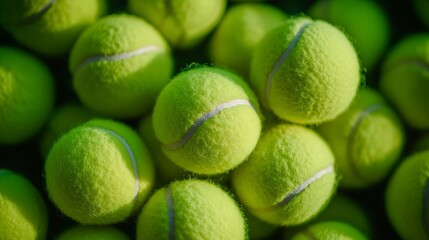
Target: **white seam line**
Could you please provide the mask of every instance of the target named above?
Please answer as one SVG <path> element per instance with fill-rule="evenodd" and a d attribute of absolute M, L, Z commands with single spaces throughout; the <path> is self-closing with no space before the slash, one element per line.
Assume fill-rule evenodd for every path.
<path fill-rule="evenodd" d="M 427 236 L 429 236 L 429 224 L 428 213 L 429 195 L 429 179 L 427 179 L 426 182 L 424 190 L 423 201 L 423 206 L 422 211 L 423 209 L 422 219 L 423 217 L 422 221 L 423 227 L 425 231 Z"/>
<path fill-rule="evenodd" d="M 269 96 L 271 89 L 272 83 L 274 76 L 277 72 L 280 67 L 290 54 L 293 49 L 302 35 L 306 27 L 310 24 L 311 24 L 311 20 L 301 26 L 298 31 L 296 35 L 293 38 L 286 49 L 280 57 L 275 63 L 272 69 L 269 73 L 267 79 L 265 87 L 265 91 L 264 98 L 265 102 L 269 107 L 270 105 Z"/>
<path fill-rule="evenodd" d="M 242 99 L 235 99 L 218 105 L 212 110 L 204 114 L 198 119 L 194 122 L 194 124 L 190 127 L 182 137 L 181 139 L 175 142 L 165 145 L 167 149 L 172 150 L 176 150 L 184 146 L 196 131 L 200 125 L 202 125 L 204 122 L 213 117 L 220 112 L 225 109 L 226 109 L 242 105 L 251 107 L 251 108 L 255 109 L 255 108 L 248 100 Z"/>
<path fill-rule="evenodd" d="M 91 63 L 99 61 L 118 61 L 147 53 L 152 52 L 160 52 L 163 50 L 158 46 L 154 45 L 150 45 L 150 46 L 143 47 L 135 50 L 118 54 L 112 55 L 108 55 L 96 56 L 87 58 L 80 63 L 76 68 L 75 73 L 77 73 L 85 66 Z"/>
<path fill-rule="evenodd" d="M 49 0 L 48 3 L 47 3 L 43 6 L 35 13 L 20 21 L 19 20 L 19 24 L 28 24 L 33 22 L 39 18 L 49 10 L 56 1 L 57 0 Z"/>
<path fill-rule="evenodd" d="M 174 208 L 171 190 L 172 189 L 168 186 L 166 189 L 165 196 L 167 202 L 168 216 L 169 236 L 169 240 L 174 240 L 175 238 L 175 221 Z"/>
<path fill-rule="evenodd" d="M 118 139 L 122 144 L 125 148 L 127 152 L 130 157 L 133 168 L 134 173 L 135 177 L 135 186 L 134 199 L 136 202 L 138 198 L 139 188 L 140 188 L 139 179 L 140 178 L 138 173 L 137 164 L 134 154 L 130 146 L 126 140 L 126 139 L 121 136 L 115 132 L 109 129 L 100 127 L 95 127 L 105 131 Z"/>

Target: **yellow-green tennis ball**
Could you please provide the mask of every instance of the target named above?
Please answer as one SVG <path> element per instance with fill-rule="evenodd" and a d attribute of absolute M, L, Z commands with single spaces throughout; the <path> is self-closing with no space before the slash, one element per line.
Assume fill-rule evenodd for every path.
<path fill-rule="evenodd" d="M 194 173 L 212 175 L 226 172 L 234 168 L 244 161 L 250 154 L 257 142 L 261 131 L 261 121 L 259 117 L 259 108 L 257 100 L 253 93 L 244 81 L 236 75 L 226 70 L 212 67 L 200 66 L 185 71 L 178 75 L 163 89 L 158 98 L 153 113 L 153 124 L 156 137 L 163 145 L 164 152 L 175 164 Z"/>
<path fill-rule="evenodd" d="M 298 125 L 282 124 L 272 128 L 263 134 L 256 147 L 249 159 L 232 172 L 232 185 L 240 201 L 252 214 L 265 221 L 277 225 L 292 226 L 301 224 L 316 216 L 328 203 L 331 197 L 336 192 L 336 174 L 334 168 L 334 157 L 327 143 L 314 131 Z"/>
<path fill-rule="evenodd" d="M 61 106 L 54 111 L 49 120 L 40 141 L 42 155 L 47 156 L 51 148 L 56 140 L 62 135 L 71 129 L 89 120 L 95 116 L 92 112 L 80 105 L 76 103 L 69 102 Z"/>
<path fill-rule="evenodd" d="M 408 37 L 399 42 L 389 53 L 383 65 L 380 84 L 380 89 L 393 104 L 404 119 L 407 124 L 413 128 L 421 130 L 429 130 L 429 107 L 428 109 L 429 96 L 428 92 L 429 86 L 429 72 L 427 66 L 429 63 L 429 34 L 416 34 Z"/>
<path fill-rule="evenodd" d="M 56 238 L 58 240 L 129 240 L 129 237 L 123 233 L 123 232 L 116 228 L 111 226 L 75 226 L 64 231 L 61 235 Z"/>
<path fill-rule="evenodd" d="M 45 163 L 45 170 L 47 189 L 50 197 L 57 207 L 67 216 L 83 224 L 111 224 L 124 220 L 138 210 L 152 189 L 154 182 L 154 171 L 148 151 L 136 132 L 127 126 L 111 120 L 94 119 L 65 133 L 55 144 L 51 150 Z"/>
<path fill-rule="evenodd" d="M 404 128 L 398 116 L 388 104 L 381 94 L 372 89 L 366 87 L 359 90 L 357 95 L 353 102 L 348 109 L 334 120 L 321 124 L 317 129 L 318 131 L 330 145 L 335 155 L 339 175 L 341 175 L 340 186 L 347 188 L 363 188 L 368 187 L 383 180 L 392 170 L 399 158 L 405 143 L 405 137 Z"/>
<path fill-rule="evenodd" d="M 204 39 L 215 27 L 220 21 L 224 13 L 226 6 L 226 0 L 171 0 L 167 1 L 151 0 L 129 0 L 129 8 L 132 13 L 146 19 L 154 25 L 166 38 L 174 48 L 183 49 L 187 49 L 192 48 L 201 43 Z"/>
<path fill-rule="evenodd" d="M 357 91 L 361 76 L 359 62 L 355 50 L 350 42 L 342 32 L 328 23 L 319 20 L 315 21 L 305 17 L 290 18 L 285 23 L 266 34 L 254 53 L 251 68 L 251 82 L 263 105 L 281 118 L 288 121 L 301 124 L 314 124 L 333 119 L 345 110 L 352 101 Z"/>
<path fill-rule="evenodd" d="M 129 118 L 141 116 L 151 110 L 160 91 L 170 80 L 173 68 L 173 61 L 168 44 L 157 30 L 144 20 L 134 16 L 125 15 L 111 15 L 101 19 L 85 30 L 80 36 L 72 50 L 70 58 L 70 70 L 73 74 L 73 86 L 79 98 L 89 109 L 101 115 L 116 118 Z"/>
<path fill-rule="evenodd" d="M 31 1 L 25 0 L 17 0 L 13 1 L 0 1 L 0 15 L 4 14 L 1 22 L 4 28 L 11 32 L 16 40 L 26 46 L 39 53 L 52 56 L 65 55 L 70 51 L 74 43 L 82 31 L 98 19 L 98 18 L 106 13 L 106 0 L 35 0 Z"/>
<path fill-rule="evenodd" d="M 156 173 L 156 177 L 161 180 L 161 182 L 165 184 L 170 182 L 173 180 L 178 179 L 183 177 L 186 171 L 172 162 L 165 154 L 162 149 L 162 145 L 156 137 L 155 134 L 152 121 L 152 115 L 149 115 L 142 119 L 139 125 L 139 133 L 143 140 L 147 145 L 153 159 L 155 167 Z"/>
<path fill-rule="evenodd" d="M 247 4 L 241 4 L 230 7 L 218 27 L 215 31 L 209 46 L 209 54 L 211 61 L 217 65 L 227 67 L 232 69 L 241 75 L 247 77 L 250 75 L 250 67 L 252 56 L 254 50 L 265 34 L 285 21 L 288 18 L 284 12 L 277 8 L 266 4 L 249 3 Z"/>
<path fill-rule="evenodd" d="M 191 180 L 176 181 L 154 193 L 143 208 L 138 218 L 137 227 L 137 240 L 149 240 L 153 239 L 160 240 L 176 239 L 176 240 L 199 239 L 246 240 L 246 224 L 239 206 L 229 194 L 219 187 L 207 181 L 189 179 Z"/>
<path fill-rule="evenodd" d="M 429 235 L 429 213 L 428 209 L 429 199 L 429 150 L 423 152 L 417 153 L 407 157 L 395 171 L 388 183 L 385 199 L 387 214 L 393 226 L 402 239 L 428 239 Z"/>
<path fill-rule="evenodd" d="M 54 99 L 54 82 L 48 69 L 40 60 L 25 52 L 14 48 L 6 47 L 0 47 L 0 143 L 9 144 L 13 144 L 25 141 L 36 134 L 40 129 L 47 119 L 53 107 Z"/>
<path fill-rule="evenodd" d="M 323 222 L 317 223 L 308 227 L 304 231 L 300 232 L 293 236 L 290 240 L 306 240 L 310 239 L 325 240 L 341 239 L 342 240 L 367 240 L 368 238 L 355 228 L 347 224 L 342 222 L 332 221 Z"/>
<path fill-rule="evenodd" d="M 424 133 L 426 134 L 421 135 L 417 140 L 414 145 L 412 149 L 413 153 L 418 152 L 429 150 L 429 133 Z"/>
<path fill-rule="evenodd" d="M 390 35 L 390 28 L 388 19 L 382 8 L 374 1 L 350 0 L 331 0 L 327 1 L 323 0 L 319 0 L 309 9 L 309 15 L 315 18 L 324 20 L 332 24 L 344 29 L 345 33 L 349 36 L 355 47 L 362 61 L 363 68 L 373 69 L 380 59 L 389 43 Z"/>
<path fill-rule="evenodd" d="M 4 169 L 0 169 L 0 235 L 2 240 L 15 240 L 19 239 L 32 240 L 42 240 L 46 238 L 47 227 L 48 223 L 48 217 L 46 207 L 41 196 L 34 186 L 27 179 L 20 175 L 11 171 Z"/>

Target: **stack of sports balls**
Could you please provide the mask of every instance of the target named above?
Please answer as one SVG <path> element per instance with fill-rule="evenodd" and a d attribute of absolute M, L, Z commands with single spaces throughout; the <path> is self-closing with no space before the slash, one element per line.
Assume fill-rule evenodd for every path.
<path fill-rule="evenodd" d="M 185 239 L 320 239 L 429 239 L 429 0 L 408 1 L 396 8 L 388 1 L 345 0 L 290 1 L 164 0 L 0 0 L 0 180 L 0 240 L 56 239 L 60 240 Z"/>

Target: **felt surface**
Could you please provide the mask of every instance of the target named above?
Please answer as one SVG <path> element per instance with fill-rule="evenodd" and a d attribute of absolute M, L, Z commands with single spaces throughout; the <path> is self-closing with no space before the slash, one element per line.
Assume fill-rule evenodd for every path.
<path fill-rule="evenodd" d="M 334 239 L 343 240 L 364 240 L 369 239 L 363 235 L 363 234 L 353 227 L 345 223 L 332 221 L 333 222 L 325 222 L 317 223 L 307 228 L 293 237 L 292 236 L 291 240 L 305 240 L 309 239 L 328 240 Z"/>

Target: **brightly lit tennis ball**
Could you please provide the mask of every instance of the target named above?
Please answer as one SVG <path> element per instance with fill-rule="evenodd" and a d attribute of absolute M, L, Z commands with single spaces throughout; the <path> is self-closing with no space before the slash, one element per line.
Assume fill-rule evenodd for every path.
<path fill-rule="evenodd" d="M 334 170 L 334 157 L 327 143 L 313 130 L 297 125 L 281 124 L 272 128 L 263 134 L 256 147 L 247 161 L 232 172 L 232 185 L 240 201 L 252 214 L 265 221 L 276 225 L 293 226 L 304 223 L 315 217 L 328 203 L 331 197 L 336 192 L 336 174 Z"/>
<path fill-rule="evenodd" d="M 141 206 L 152 189 L 154 182 L 154 170 L 148 151 L 136 132 L 126 125 L 110 120 L 95 119 L 77 127 L 64 134 L 55 144 L 51 150 L 45 163 L 46 186 L 50 197 L 57 207 L 67 216 L 83 224 L 110 224 L 122 221 L 137 211 Z"/>
<path fill-rule="evenodd" d="M 83 32 L 72 49 L 69 67 L 74 76 L 73 86 L 80 100 L 91 110 L 100 115 L 115 118 L 129 118 L 141 116 L 151 110 L 160 91 L 170 80 L 173 68 L 173 60 L 171 56 L 169 46 L 160 33 L 151 25 L 142 19 L 131 15 L 123 14 L 119 15 L 111 15 L 101 19 L 92 25 Z"/>
<path fill-rule="evenodd" d="M 325 139 L 331 147 L 335 156 L 338 169 L 338 174 L 341 175 L 340 186 L 347 188 L 363 188 L 368 187 L 383 180 L 391 171 L 399 159 L 401 153 L 405 143 L 405 135 L 404 128 L 399 118 L 380 93 L 370 88 L 366 87 L 360 89 L 356 97 L 348 109 L 334 120 L 326 122 L 318 126 L 317 130 Z"/>
<path fill-rule="evenodd" d="M 343 112 L 351 103 L 357 91 L 361 78 L 359 62 L 356 52 L 349 40 L 342 32 L 328 23 L 320 20 L 314 21 L 306 17 L 290 18 L 280 26 L 269 32 L 263 39 L 254 52 L 251 68 L 251 83 L 258 95 L 260 100 L 265 107 L 272 110 L 276 115 L 285 120 L 300 124 L 313 124 L 320 123 L 333 119 Z"/>
<path fill-rule="evenodd" d="M 64 55 L 70 51 L 74 43 L 82 31 L 97 20 L 100 17 L 107 12 L 106 0 L 34 0 L 30 1 L 26 0 L 19 0 L 9 1 L 0 1 L 0 24 L 13 35 L 16 40 L 26 46 L 39 53 L 52 56 Z"/>
<path fill-rule="evenodd" d="M 179 49 L 187 49 L 192 48 L 201 43 L 204 39 L 215 27 L 220 21 L 224 13 L 226 6 L 226 0 L 171 0 L 167 1 L 151 0 L 129 0 L 129 8 L 132 13 L 136 15 L 144 18 L 160 30 L 172 46 Z"/>

